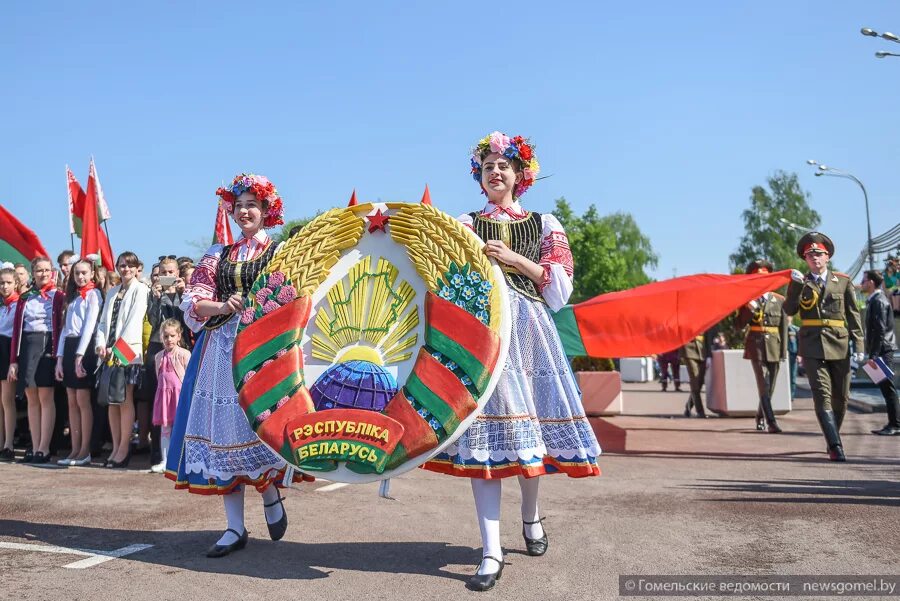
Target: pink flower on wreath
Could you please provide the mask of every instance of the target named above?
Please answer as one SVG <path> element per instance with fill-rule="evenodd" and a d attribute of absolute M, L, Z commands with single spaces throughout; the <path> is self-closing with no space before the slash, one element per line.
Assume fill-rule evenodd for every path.
<path fill-rule="evenodd" d="M 285 396 L 280 399 L 276 405 L 276 410 L 280 408 L 284 405 L 289 401 L 289 396 Z"/>
<path fill-rule="evenodd" d="M 263 312 L 267 314 L 272 312 L 280 308 L 280 306 L 277 302 L 271 301 L 266 301 L 263 305 Z"/>
<path fill-rule="evenodd" d="M 248 307 L 242 311 L 240 320 L 242 324 L 249 324 L 253 322 L 255 314 L 255 311 L 253 307 Z"/>
<path fill-rule="evenodd" d="M 257 416 L 256 420 L 259 424 L 263 422 L 270 417 L 272 413 L 271 410 L 266 409 Z"/>
<path fill-rule="evenodd" d="M 276 298 L 277 302 L 284 305 L 290 302 L 295 299 L 297 294 L 295 289 L 291 286 L 288 285 L 281 288 Z"/>
<path fill-rule="evenodd" d="M 261 368 L 265 368 L 268 365 L 274 362 L 274 360 L 272 359 L 268 359 L 270 360 L 266 360 L 262 365 Z"/>
<path fill-rule="evenodd" d="M 268 297 L 273 291 L 267 287 L 264 287 L 257 292 L 255 296 L 256 300 L 260 305 L 264 305 L 268 301 Z"/>
<path fill-rule="evenodd" d="M 268 286 L 274 289 L 284 284 L 285 280 L 285 276 L 281 271 L 276 271 L 269 275 L 268 282 L 267 281 Z"/>
<path fill-rule="evenodd" d="M 489 135 L 491 152 L 503 154 L 510 143 L 510 138 L 506 135 L 498 131 L 495 131 Z"/>
<path fill-rule="evenodd" d="M 249 370 L 245 375 L 243 382 L 246 383 L 254 376 L 255 376 L 257 372 L 253 370 Z"/>
<path fill-rule="evenodd" d="M 276 354 L 276 358 L 280 357 L 288 353 L 290 351 L 287 349 L 281 349 L 283 350 L 279 350 Z"/>

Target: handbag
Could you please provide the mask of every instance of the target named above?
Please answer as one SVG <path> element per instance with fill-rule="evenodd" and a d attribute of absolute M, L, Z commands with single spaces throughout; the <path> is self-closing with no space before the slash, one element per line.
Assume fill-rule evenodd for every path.
<path fill-rule="evenodd" d="M 102 406 L 115 406 L 123 404 L 125 400 L 126 388 L 126 371 L 124 366 L 115 364 L 111 365 L 104 363 L 99 377 L 97 381 L 98 393 L 97 403 Z"/>

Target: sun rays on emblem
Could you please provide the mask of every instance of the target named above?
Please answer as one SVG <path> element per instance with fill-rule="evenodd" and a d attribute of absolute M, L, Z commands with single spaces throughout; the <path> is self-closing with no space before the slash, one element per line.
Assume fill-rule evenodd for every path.
<path fill-rule="evenodd" d="M 419 323 L 419 307 L 412 302 L 417 293 L 408 282 L 401 280 L 398 285 L 398 269 L 384 258 L 379 258 L 373 271 L 371 258 L 367 256 L 354 265 L 345 277 L 337 282 L 327 293 L 327 300 L 316 314 L 315 323 L 318 330 L 312 337 L 312 357 L 333 363 L 361 360 L 382 366 L 405 361 L 412 357 L 411 347 L 415 347 L 418 337 L 415 331 Z"/>

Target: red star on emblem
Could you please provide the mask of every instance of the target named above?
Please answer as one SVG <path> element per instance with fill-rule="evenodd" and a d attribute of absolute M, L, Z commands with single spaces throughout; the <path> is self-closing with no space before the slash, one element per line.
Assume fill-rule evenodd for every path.
<path fill-rule="evenodd" d="M 389 216 L 385 215 L 380 209 L 373 215 L 369 215 L 367 218 L 369 223 L 368 230 L 370 233 L 374 233 L 378 229 L 386 233 L 385 227 L 389 220 Z"/>

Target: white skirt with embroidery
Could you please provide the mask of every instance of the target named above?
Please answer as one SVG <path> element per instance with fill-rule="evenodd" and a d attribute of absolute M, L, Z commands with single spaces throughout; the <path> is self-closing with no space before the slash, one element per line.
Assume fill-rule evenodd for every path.
<path fill-rule="evenodd" d="M 199 367 L 184 438 L 184 468 L 186 473 L 199 473 L 204 477 L 225 480 L 238 476 L 246 476 L 254 480 L 269 471 L 285 468 L 285 461 L 263 444 L 252 429 L 239 403 L 232 376 L 232 355 L 239 319 L 237 315 L 224 325 L 206 333 L 207 339 Z"/>
<path fill-rule="evenodd" d="M 597 459 L 601 450 L 593 431 L 585 416 L 580 393 L 563 349 L 557 330 L 546 306 L 510 289 L 511 316 L 513 320 L 509 353 L 499 382 L 482 413 L 457 441 L 424 465 L 426 469 L 462 476 L 489 478 L 516 475 L 532 476 L 546 473 L 563 472 L 575 477 L 598 475 Z"/>

